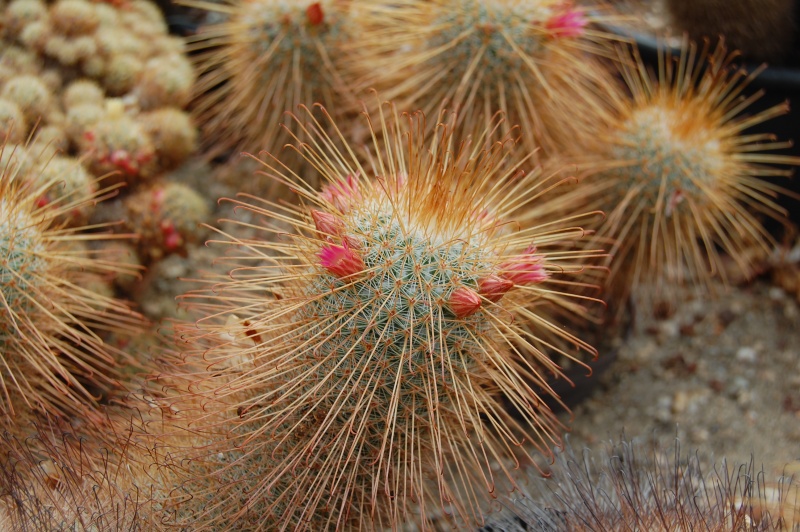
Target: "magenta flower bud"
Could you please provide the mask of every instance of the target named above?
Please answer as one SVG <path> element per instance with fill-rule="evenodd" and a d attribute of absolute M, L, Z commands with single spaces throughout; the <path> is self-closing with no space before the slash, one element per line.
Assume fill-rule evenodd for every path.
<path fill-rule="evenodd" d="M 550 18 L 545 24 L 546 29 L 555 37 L 576 37 L 582 35 L 585 27 L 588 25 L 588 21 L 584 14 L 580 9 L 567 8 Z"/>
<path fill-rule="evenodd" d="M 480 296 L 492 302 L 497 302 L 514 286 L 514 282 L 510 280 L 494 274 L 492 274 L 484 278 L 478 279 L 478 292 Z"/>
<path fill-rule="evenodd" d="M 478 310 L 481 305 L 481 298 L 476 292 L 466 287 L 460 287 L 451 293 L 448 303 L 449 307 L 454 314 L 460 318 L 468 316 Z"/>
<path fill-rule="evenodd" d="M 342 278 L 348 277 L 362 272 L 365 268 L 365 264 L 359 255 L 351 249 L 346 240 L 343 246 L 334 244 L 330 244 L 323 246 L 318 256 L 319 256 L 321 266 L 337 277 Z"/>
<path fill-rule="evenodd" d="M 360 199 L 360 194 L 357 176 L 349 175 L 345 178 L 339 179 L 324 186 L 320 194 L 321 198 L 323 199 L 340 211 L 345 213 L 350 207 L 354 200 Z"/>
<path fill-rule="evenodd" d="M 318 233 L 321 238 L 341 235 L 344 230 L 344 222 L 335 215 L 322 211 L 311 209 L 311 215 Z"/>
<path fill-rule="evenodd" d="M 543 265 L 543 256 L 536 254 L 536 247 L 531 244 L 522 254 L 511 261 L 506 262 L 500 265 L 500 276 L 512 282 L 516 285 L 523 285 L 536 284 L 542 282 L 547 279 L 548 275 Z"/>

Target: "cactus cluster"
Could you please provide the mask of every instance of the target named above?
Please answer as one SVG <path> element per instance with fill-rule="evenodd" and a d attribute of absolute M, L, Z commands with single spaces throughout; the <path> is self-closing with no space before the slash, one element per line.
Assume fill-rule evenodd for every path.
<path fill-rule="evenodd" d="M 92 2 L 88 0 L 60 0 L 50 3 L 39 0 L 13 0 L 5 7 L 3 32 L 6 39 L 55 62 L 65 69 L 76 69 L 79 74 L 96 80 L 102 84 L 109 96 L 119 96 L 130 93 L 138 95 L 144 108 L 168 106 L 182 107 L 187 103 L 193 81 L 192 69 L 183 53 L 183 44 L 180 39 L 169 35 L 163 17 L 155 4 L 141 0 L 131 0 L 118 5 L 108 2 Z M 158 71 L 162 76 L 154 76 L 152 71 Z"/>
<path fill-rule="evenodd" d="M 607 296 L 614 302 L 686 281 L 705 291 L 723 270 L 723 254 L 748 271 L 752 243 L 766 251 L 773 243 L 757 216 L 783 216 L 773 199 L 780 188 L 762 178 L 786 174 L 770 165 L 799 161 L 768 153 L 786 144 L 744 130 L 785 111 L 784 105 L 745 117 L 747 75 L 737 72 L 724 48 L 663 58 L 659 75 L 650 74 L 635 54 L 611 52 L 611 38 L 597 27 L 603 12 L 565 0 L 305 0 L 187 1 L 212 21 L 184 44 L 169 35 L 155 4 L 145 1 L 13 0 L 0 8 L 0 292 L 0 454 L 0 517 L 23 529 L 381 529 L 492 526 L 485 518 L 495 497 L 509 503 L 539 456 L 552 458 L 566 428 L 548 404 L 560 403 L 553 380 L 567 379 L 564 368 L 596 354 L 577 325 L 591 317 L 599 276 L 609 272 Z M 272 185 L 219 202 L 222 218 L 203 257 L 224 249 L 180 301 L 195 321 L 164 324 L 175 331 L 171 345 L 139 331 L 139 318 L 114 293 L 135 291 L 148 309 L 146 283 L 170 283 L 167 262 L 200 249 L 213 204 L 187 184 L 204 180 L 185 163 L 197 150 L 196 122 L 203 133 L 203 160 L 249 149 L 268 182 L 294 193 L 279 200 Z M 526 516 L 545 527 L 610 521 L 613 527 L 695 526 L 694 513 L 672 520 L 622 499 L 641 485 L 637 470 L 611 469 L 608 505 L 572 504 L 554 514 L 535 505 Z M 669 479 L 679 490 L 654 504 L 682 513 L 695 495 L 710 495 L 689 474 Z M 596 499 L 592 474 L 561 482 L 568 495 L 542 498 L 552 507 L 574 493 Z M 576 169 L 576 177 L 539 170 L 541 163 Z M 353 120 L 356 99 L 369 97 L 363 120 Z M 727 520 L 723 501 L 710 501 L 709 514 Z M 180 272 L 195 272 L 198 253 Z M 625 86 L 607 68 L 613 59 Z M 131 376 L 142 365 L 149 377 Z"/>
<path fill-rule="evenodd" d="M 180 40 L 168 35 L 161 12 L 150 2 L 128 2 L 118 5 L 75 0 L 51 3 L 22 0 L 3 5 L 2 48 L 0 52 L 0 130 L 5 142 L 17 145 L 11 152 L 22 167 L 31 165 L 31 171 L 21 172 L 42 181 L 58 177 L 60 191 L 51 188 L 47 195 L 68 194 L 79 188 L 89 195 L 100 179 L 103 186 L 125 183 L 122 195 L 132 195 L 142 183 L 155 180 L 178 167 L 197 151 L 197 129 L 184 109 L 195 77 Z M 110 212 L 120 203 L 105 204 L 98 213 L 93 202 L 84 202 L 64 219 L 73 226 L 89 222 L 118 221 L 127 211 Z M 160 240 L 148 239 L 144 262 L 182 248 L 174 242 L 191 240 L 198 228 L 184 224 L 179 234 Z M 209 211 L 200 208 L 191 220 L 198 220 Z M 78 58 L 68 58 L 75 50 L 83 50 Z M 123 66 L 137 67 L 123 75 Z M 116 226 L 125 232 L 131 223 Z M 152 246 L 165 244 L 160 251 Z M 37 163 L 53 159 L 49 165 Z M 53 198 L 41 197 L 43 203 Z"/>

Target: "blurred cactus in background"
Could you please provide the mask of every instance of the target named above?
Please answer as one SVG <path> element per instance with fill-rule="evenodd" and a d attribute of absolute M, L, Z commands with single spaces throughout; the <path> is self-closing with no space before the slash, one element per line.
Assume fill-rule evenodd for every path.
<path fill-rule="evenodd" d="M 743 90 L 754 75 L 735 68 L 732 55 L 722 45 L 702 53 L 687 45 L 679 57 L 664 56 L 658 73 L 649 72 L 637 55 L 623 52 L 620 64 L 631 97 L 624 93 L 608 93 L 607 98 L 614 103 L 616 118 L 598 127 L 599 142 L 577 147 L 567 159 L 576 162 L 584 177 L 572 193 L 568 204 L 603 210 L 607 215 L 592 246 L 604 241 L 610 250 L 609 298 L 620 303 L 632 292 L 651 301 L 668 301 L 676 293 L 668 287 L 673 283 L 694 285 L 702 292 L 708 292 L 713 277 L 726 278 L 722 255 L 729 257 L 745 277 L 753 274 L 752 246 L 767 254 L 775 243 L 760 221 L 760 215 L 781 219 L 785 214 L 775 202 L 781 186 L 764 178 L 789 176 L 786 166 L 800 163 L 796 158 L 770 152 L 790 145 L 766 134 L 747 134 L 747 129 L 788 111 L 785 103 L 748 116 L 744 111 L 760 94 L 744 97 Z"/>
<path fill-rule="evenodd" d="M 282 0 L 228 0 L 219 3 L 186 1 L 186 4 L 221 15 L 224 20 L 201 27 L 198 34 L 190 39 L 189 50 L 196 52 L 195 60 L 200 79 L 195 87 L 194 113 L 204 135 L 203 151 L 207 157 L 235 154 L 242 150 L 278 152 L 282 145 L 281 124 L 285 122 L 284 113 L 304 104 L 321 103 L 339 113 L 356 107 L 351 87 L 346 82 L 341 66 L 347 55 L 347 46 L 357 41 L 359 25 L 353 19 L 351 0 L 335 0 L 286 2 Z"/>
<path fill-rule="evenodd" d="M 603 95 L 611 79 L 598 58 L 611 55 L 613 36 L 602 32 L 595 23 L 603 18 L 598 12 L 568 0 L 540 0 L 524 2 L 517 0 L 403 0 L 388 7 L 382 2 L 369 2 L 364 15 L 364 37 L 356 44 L 361 51 L 356 69 L 361 73 L 361 86 L 376 88 L 385 98 L 396 100 L 403 109 L 420 109 L 432 117 L 442 105 L 459 110 L 464 133 L 486 127 L 493 113 L 501 111 L 508 120 L 507 126 L 521 125 L 526 151 L 541 150 L 548 154 L 576 141 L 573 137 L 591 135 L 597 122 L 609 119 Z"/>

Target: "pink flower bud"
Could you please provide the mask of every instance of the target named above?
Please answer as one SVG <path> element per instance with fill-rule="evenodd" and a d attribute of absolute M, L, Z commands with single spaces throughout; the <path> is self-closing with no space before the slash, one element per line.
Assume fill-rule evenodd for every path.
<path fill-rule="evenodd" d="M 478 291 L 479 295 L 492 302 L 497 302 L 514 286 L 514 282 L 510 280 L 496 275 L 492 274 L 484 278 L 478 279 Z"/>
<path fill-rule="evenodd" d="M 565 9 L 550 18 L 545 25 L 546 29 L 555 37 L 576 37 L 582 35 L 584 28 L 588 25 L 588 21 L 582 11 L 578 9 L 574 9 L 570 7 L 566 7 Z"/>
<path fill-rule="evenodd" d="M 337 277 L 342 278 L 357 274 L 365 269 L 365 264 L 359 255 L 349 247 L 346 240 L 343 246 L 332 244 L 323 246 L 318 256 L 319 256 L 321 266 Z"/>
<path fill-rule="evenodd" d="M 536 254 L 536 247 L 531 245 L 520 255 L 513 260 L 504 263 L 500 265 L 500 276 L 512 282 L 516 285 L 536 284 L 542 282 L 547 279 L 548 275 L 542 264 L 543 260 L 542 256 Z"/>
<path fill-rule="evenodd" d="M 311 211 L 311 215 L 318 233 L 321 238 L 341 235 L 344 229 L 344 224 L 342 220 L 336 216 L 329 213 L 313 209 Z"/>
<path fill-rule="evenodd" d="M 468 316 L 478 310 L 481 305 L 481 298 L 476 292 L 466 287 L 461 287 L 452 292 L 449 299 L 448 304 L 451 310 L 456 316 L 460 318 Z"/>
<path fill-rule="evenodd" d="M 348 175 L 347 177 L 328 184 L 323 187 L 320 193 L 321 198 L 328 202 L 342 212 L 346 212 L 350 207 L 354 200 L 360 199 L 360 195 L 357 178 L 353 175 Z"/>

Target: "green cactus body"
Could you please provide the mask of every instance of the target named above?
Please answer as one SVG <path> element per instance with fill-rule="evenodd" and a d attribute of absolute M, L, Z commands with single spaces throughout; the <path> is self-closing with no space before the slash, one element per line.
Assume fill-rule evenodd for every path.
<path fill-rule="evenodd" d="M 39 286 L 39 281 L 47 262 L 39 256 L 45 251 L 42 236 L 33 218 L 13 205 L 6 199 L 0 198 L 0 293 L 4 303 L 0 308 L 0 345 L 4 345 L 9 334 L 14 334 L 13 327 L 14 316 L 9 315 L 9 309 L 14 309 L 14 314 L 23 314 L 32 310 L 35 305 L 26 294 L 32 294 Z"/>

